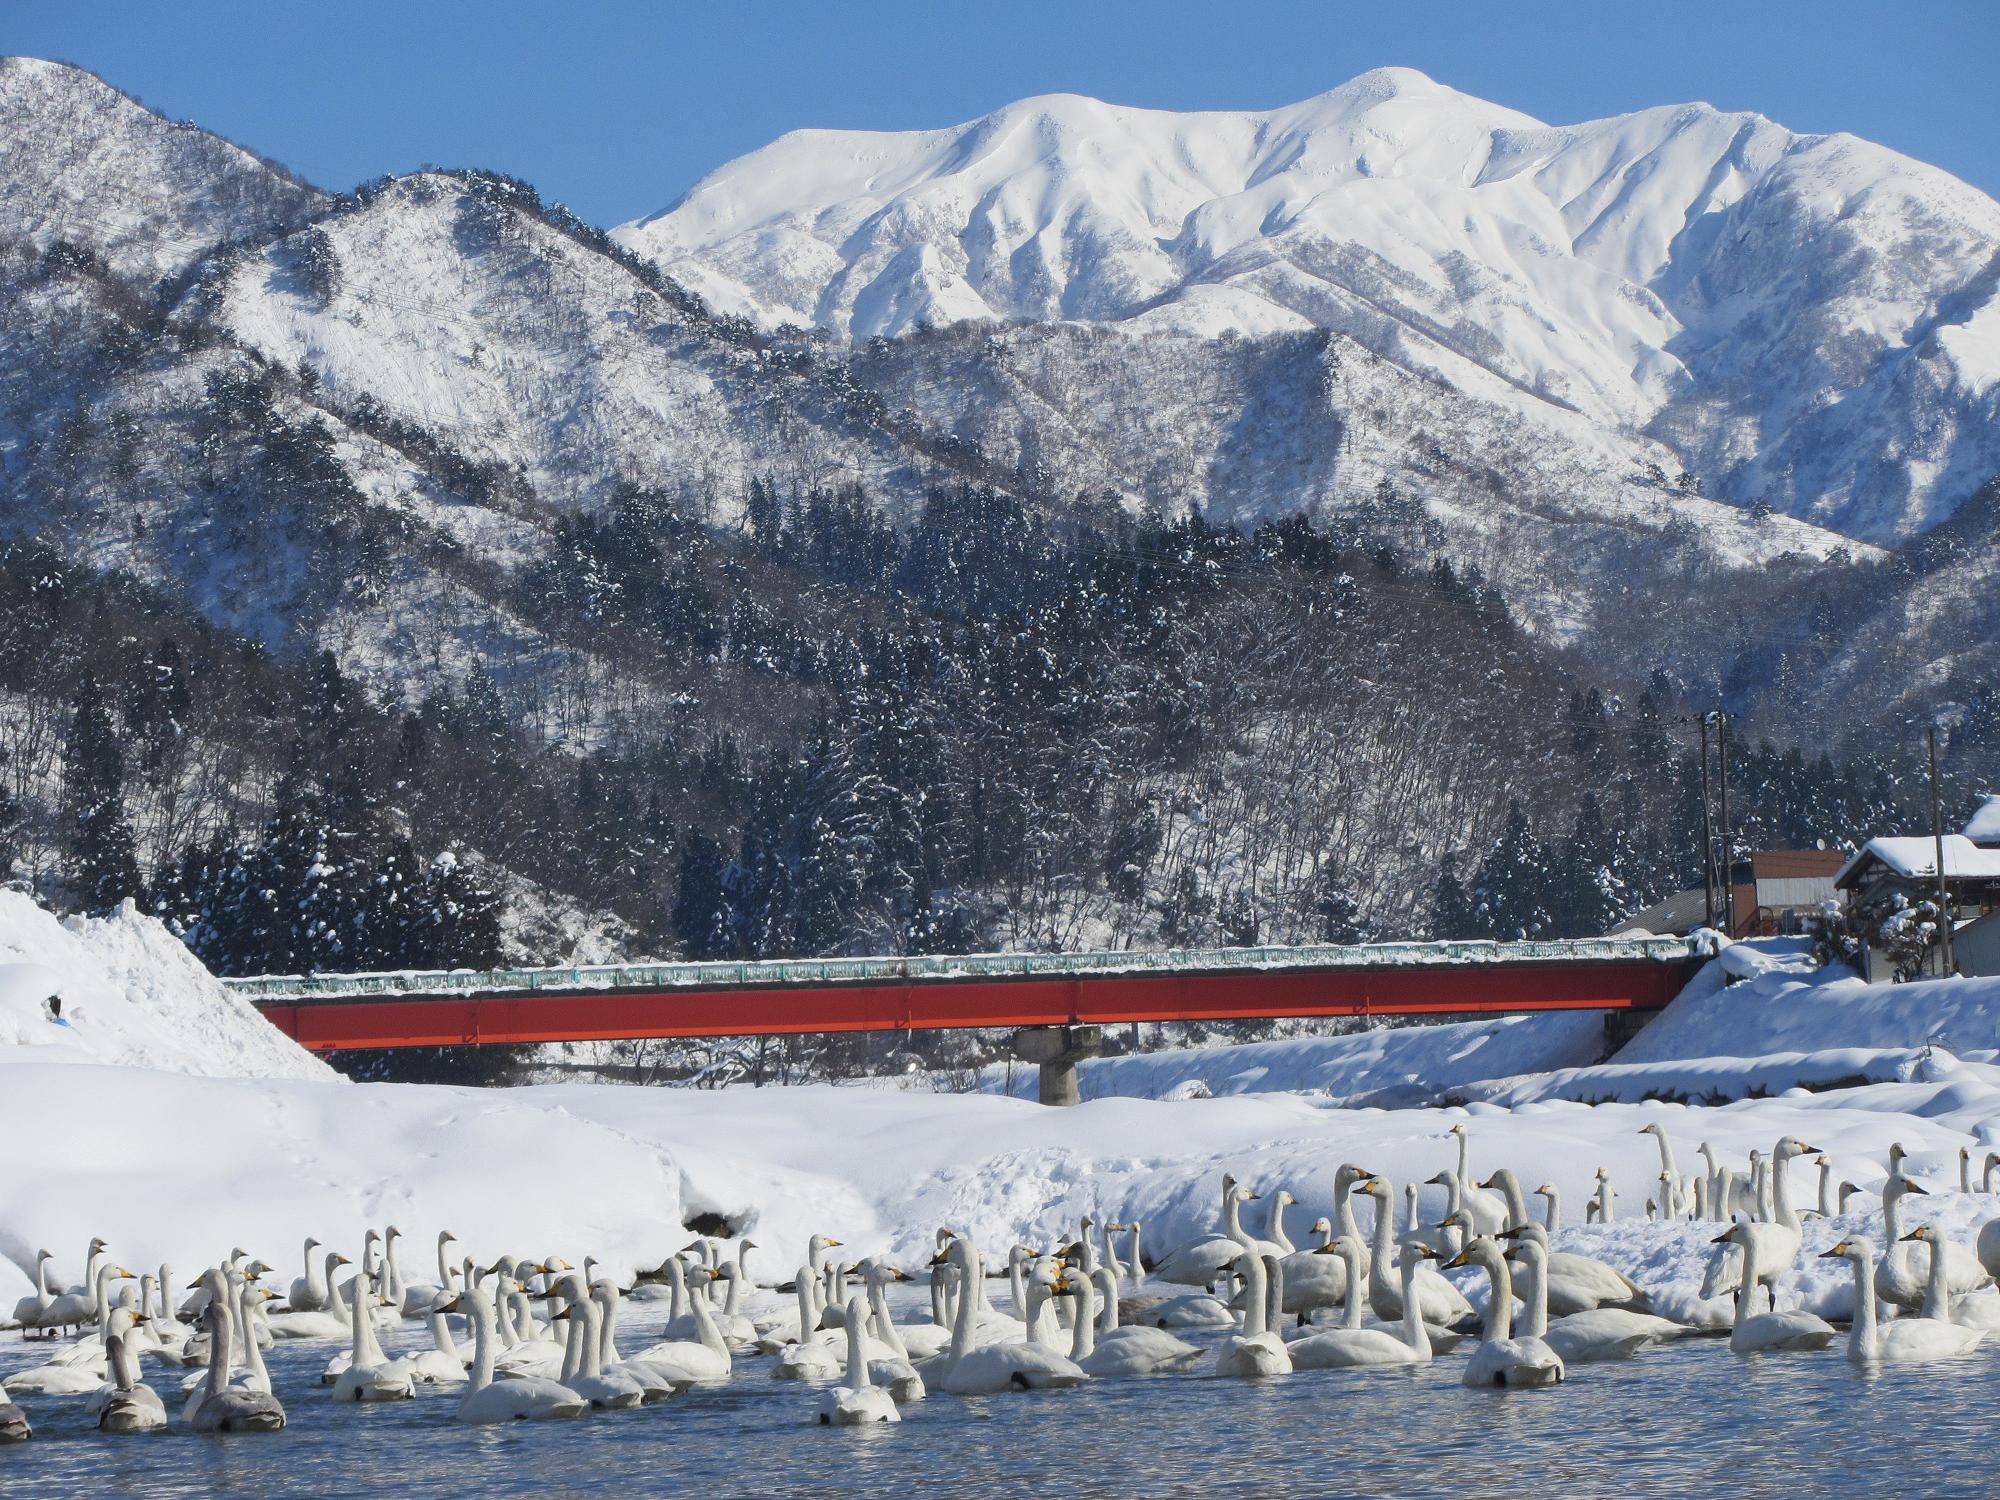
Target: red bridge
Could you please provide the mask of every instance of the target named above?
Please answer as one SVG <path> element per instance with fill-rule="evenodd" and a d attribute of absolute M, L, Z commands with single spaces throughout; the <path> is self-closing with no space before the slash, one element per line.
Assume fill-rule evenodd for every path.
<path fill-rule="evenodd" d="M 288 1035 L 315 1052 L 367 1048 L 850 1031 L 1076 1027 L 1125 1022 L 1352 1016 L 1415 1016 L 1568 1010 L 1656 1010 L 1675 997 L 1697 956 L 1686 939 L 1610 938 L 1538 943 L 1455 942 L 1130 953 L 838 959 L 255 978 L 225 981 Z"/>

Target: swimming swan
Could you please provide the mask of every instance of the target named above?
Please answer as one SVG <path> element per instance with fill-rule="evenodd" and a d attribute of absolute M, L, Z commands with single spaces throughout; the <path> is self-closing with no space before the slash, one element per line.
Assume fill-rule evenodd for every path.
<path fill-rule="evenodd" d="M 1820 1254 L 1822 1259 L 1846 1259 L 1853 1265 L 1855 1280 L 1855 1313 L 1847 1349 L 1850 1362 L 1863 1367 L 1883 1363 L 1927 1363 L 1958 1357 L 1975 1348 L 1985 1337 L 1981 1330 L 1956 1326 L 1946 1317 L 1898 1317 L 1878 1327 L 1871 1246 L 1864 1240 L 1848 1237 Z M 1943 1293 L 1944 1268 L 1941 1260 L 1931 1279 Z M 1928 1237 L 1927 1227 L 1912 1232 L 1912 1237 Z"/>
<path fill-rule="evenodd" d="M 942 1254 L 958 1273 L 961 1291 L 955 1312 L 952 1343 L 941 1358 L 942 1372 L 934 1383 L 945 1392 L 962 1395 L 997 1394 L 1010 1391 L 1061 1389 L 1083 1384 L 1090 1376 L 1066 1357 L 1041 1345 L 1015 1340 L 999 1341 L 975 1347 L 972 1343 L 978 1288 L 984 1271 L 978 1250 L 965 1237 L 955 1237 Z"/>
<path fill-rule="evenodd" d="M 900 1422 L 901 1418 L 896 1403 L 887 1390 L 872 1384 L 864 1343 L 868 1315 L 862 1297 L 849 1298 L 844 1310 L 846 1353 L 845 1382 L 821 1395 L 817 1408 L 817 1421 L 823 1425 L 857 1425 Z"/>
<path fill-rule="evenodd" d="M 1512 1328 L 1512 1289 L 1509 1268 L 1495 1240 L 1484 1235 L 1475 1237 L 1447 1266 L 1478 1265 L 1487 1272 L 1491 1286 L 1482 1340 L 1473 1351 L 1461 1380 L 1470 1387 L 1542 1387 L 1560 1383 L 1567 1373 L 1561 1356 L 1540 1337 L 1532 1335 L 1514 1336 Z"/>
<path fill-rule="evenodd" d="M 1834 1329 L 1818 1316 L 1802 1310 L 1750 1312 L 1756 1286 L 1763 1280 L 1759 1246 L 1750 1223 L 1737 1223 L 1712 1242 L 1719 1245 L 1734 1244 L 1742 1249 L 1744 1273 L 1736 1298 L 1730 1343 L 1732 1351 L 1740 1354 L 1823 1349 L 1835 1335 Z"/>
<path fill-rule="evenodd" d="M 1344 1326 L 1298 1338 L 1289 1347 L 1295 1369 L 1386 1367 L 1427 1363 L 1432 1357 L 1432 1344 L 1420 1313 L 1420 1299 L 1413 1290 L 1419 1264 L 1436 1255 L 1427 1246 L 1405 1239 L 1400 1273 L 1404 1313 L 1400 1338 L 1384 1329 L 1363 1327 L 1359 1241 L 1350 1235 L 1337 1238 L 1327 1258 L 1342 1266 L 1347 1278 Z"/>
<path fill-rule="evenodd" d="M 1083 1273 L 1057 1282 L 1056 1292 L 1074 1297 L 1077 1302 L 1070 1359 L 1093 1378 L 1125 1378 L 1188 1369 L 1201 1358 L 1202 1351 L 1157 1327 L 1120 1327 L 1116 1275 L 1107 1267 L 1093 1273 Z"/>
<path fill-rule="evenodd" d="M 1218 1376 L 1261 1377 L 1289 1374 L 1294 1369 L 1289 1348 L 1270 1326 L 1269 1315 L 1272 1304 L 1282 1302 L 1281 1273 L 1277 1258 L 1255 1249 L 1244 1249 L 1237 1264 L 1246 1281 L 1243 1331 L 1225 1338 L 1219 1343 L 1213 1372 Z"/>
<path fill-rule="evenodd" d="M 230 1295 L 224 1281 L 224 1272 L 216 1268 L 204 1277 L 208 1301 L 201 1317 L 211 1336 L 206 1384 L 187 1422 L 198 1433 L 272 1432 L 284 1429 L 287 1419 L 282 1403 L 268 1391 L 230 1385 L 231 1349 L 236 1341 Z M 247 1341 L 249 1349 L 256 1347 L 253 1339 Z"/>
<path fill-rule="evenodd" d="M 589 1406 L 585 1398 L 553 1381 L 531 1376 L 494 1381 L 494 1357 L 498 1340 L 496 1316 L 493 1303 L 481 1289 L 467 1287 L 444 1311 L 464 1309 L 470 1313 L 475 1334 L 475 1353 L 468 1386 L 458 1408 L 458 1420 L 472 1424 L 488 1424 L 508 1421 L 565 1419 L 581 1415 Z"/>

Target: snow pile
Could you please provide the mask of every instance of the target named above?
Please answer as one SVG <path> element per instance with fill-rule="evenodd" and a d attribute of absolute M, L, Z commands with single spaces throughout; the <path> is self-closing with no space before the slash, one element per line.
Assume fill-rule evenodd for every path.
<path fill-rule="evenodd" d="M 1442 1090 L 1478 1080 L 1589 1063 L 1604 1052 L 1603 1018 L 1588 1011 L 1494 1018 L 1459 1024 L 1372 1028 L 1347 1035 L 1161 1051 L 1090 1060 L 1079 1066 L 1079 1083 L 1084 1098 L 1115 1096 L 1160 1099 L 1283 1091 L 1317 1094 L 1323 1103 L 1390 1105 L 1429 1102 Z M 1034 1066 L 996 1066 L 984 1070 L 981 1090 L 1034 1098 L 1038 1075 Z"/>
<path fill-rule="evenodd" d="M 0 890 L 0 1065 L 59 1062 L 121 1064 L 178 1073 L 335 1081 L 340 1076 L 269 1025 L 247 1001 L 226 991 L 159 922 L 127 906 L 111 917 L 58 919 L 18 891 Z M 49 998 L 61 999 L 60 1020 L 51 1019 Z"/>
<path fill-rule="evenodd" d="M 1679 997 L 1613 1059 L 1621 1064 L 1704 1057 L 1755 1058 L 1781 1052 L 1817 1052 L 1832 1048 L 1918 1048 L 1940 1039 L 1961 1053 L 2000 1049 L 2000 979 L 1944 979 L 1898 985 L 1869 985 L 1843 966 L 1814 970 L 1782 940 L 1734 945 L 1696 975 Z M 1750 977 L 1725 987 L 1725 977 L 1732 972 Z"/>

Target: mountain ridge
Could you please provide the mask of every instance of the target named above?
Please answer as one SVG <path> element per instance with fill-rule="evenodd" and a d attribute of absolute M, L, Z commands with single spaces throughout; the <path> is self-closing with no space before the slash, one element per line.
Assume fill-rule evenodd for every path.
<path fill-rule="evenodd" d="M 1579 411 L 1609 431 L 1665 440 L 1713 493 L 1881 543 L 1925 529 L 2000 465 L 2000 359 L 2000 205 L 1940 170 L 1846 134 L 1796 134 L 1760 115 L 1684 103 L 1557 127 L 1440 85 L 1413 70 L 1390 68 L 1278 110 L 1174 114 L 1061 95 L 1024 100 L 947 129 L 907 132 L 795 131 L 712 172 L 663 210 L 612 232 L 719 307 L 764 324 L 806 324 L 858 343 L 952 322 L 1080 321 L 1217 336 L 1329 327 L 1472 394 Z"/>

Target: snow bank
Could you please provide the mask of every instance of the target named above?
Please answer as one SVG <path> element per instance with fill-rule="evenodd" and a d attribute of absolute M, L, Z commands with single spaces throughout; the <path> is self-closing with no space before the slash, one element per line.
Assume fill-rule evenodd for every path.
<path fill-rule="evenodd" d="M 130 903 L 110 918 L 56 918 L 19 891 L 0 890 L 0 1064 L 64 1062 L 122 1064 L 199 1075 L 335 1079 L 339 1076 L 264 1021 L 248 1002 L 225 991 L 192 954 L 157 921 L 134 911 Z M 46 1003 L 52 995 L 61 997 L 61 1022 L 51 1021 Z"/>
<path fill-rule="evenodd" d="M 1155 1099 L 1284 1091 L 1315 1093 L 1322 1103 L 1406 1104 L 1432 1101 L 1440 1090 L 1468 1082 L 1593 1062 L 1604 1050 L 1603 1017 L 1590 1012 L 1495 1018 L 1460 1024 L 1376 1028 L 1339 1036 L 1168 1050 L 1092 1060 L 1079 1065 L 1079 1081 L 1084 1098 L 1117 1096 Z M 986 1068 L 979 1083 L 983 1091 L 1034 1097 L 1038 1074 L 1033 1066 Z"/>
<path fill-rule="evenodd" d="M 1711 1057 L 1758 1058 L 1777 1053 L 1815 1053 L 1837 1048 L 1915 1049 L 1937 1039 L 1960 1053 L 2000 1049 L 2000 979 L 1945 979 L 1898 985 L 1869 985 L 1844 966 L 1813 970 L 1793 939 L 1735 944 L 1697 974 L 1680 996 L 1611 1060 L 1619 1064 Z M 1730 976 L 1743 976 L 1740 982 L 1724 985 Z"/>

